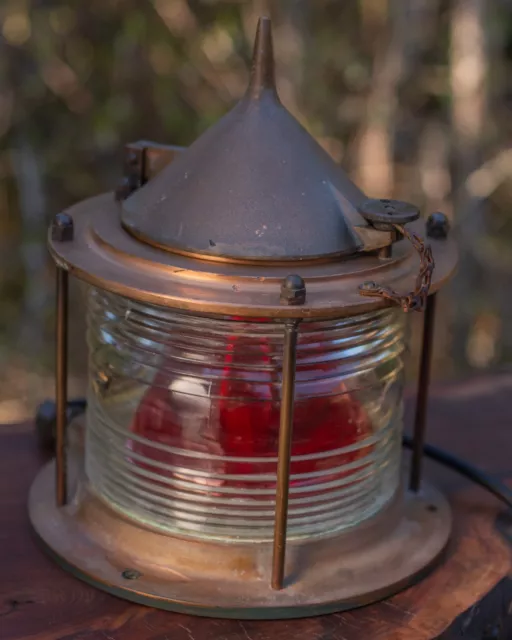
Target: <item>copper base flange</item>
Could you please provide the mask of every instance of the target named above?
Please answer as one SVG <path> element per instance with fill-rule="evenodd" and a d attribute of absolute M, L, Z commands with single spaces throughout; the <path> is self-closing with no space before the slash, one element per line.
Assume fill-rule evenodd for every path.
<path fill-rule="evenodd" d="M 85 482 L 79 482 L 73 498 L 66 507 L 58 508 L 55 502 L 55 467 L 53 461 L 42 469 L 32 485 L 29 501 L 29 513 L 32 524 L 44 546 L 59 564 L 79 578 L 101 589 L 128 600 L 164 609 L 204 616 L 246 619 L 298 618 L 350 609 L 383 599 L 415 583 L 434 567 L 446 546 L 451 528 L 451 512 L 446 500 L 431 486 L 417 494 L 407 493 L 381 515 L 347 533 L 307 541 L 290 541 L 287 547 L 286 580 L 284 590 L 276 591 L 270 588 L 271 544 L 186 540 L 158 532 L 123 517 L 90 491 Z"/>

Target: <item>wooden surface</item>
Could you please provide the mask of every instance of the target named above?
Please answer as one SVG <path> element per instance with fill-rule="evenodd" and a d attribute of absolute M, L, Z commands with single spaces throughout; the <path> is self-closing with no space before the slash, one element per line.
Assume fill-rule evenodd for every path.
<path fill-rule="evenodd" d="M 31 425 L 0 426 L 0 566 L 2 570 L 0 584 L 0 639 L 63 640 L 293 640 L 425 640 L 433 638 L 465 638 L 469 640 L 512 640 L 512 581 L 508 577 L 511 567 L 509 542 L 512 538 L 512 522 L 497 500 L 451 472 L 430 463 L 426 465 L 427 475 L 450 495 L 456 519 L 453 539 L 443 565 L 421 583 L 385 602 L 351 612 L 296 621 L 263 622 L 204 619 L 158 611 L 124 602 L 81 583 L 58 568 L 36 547 L 26 512 L 26 496 L 33 476 L 44 459 L 37 447 Z M 428 440 L 504 477 L 512 476 L 512 377 L 503 376 L 472 381 L 434 390 L 430 409 Z M 499 514 L 499 531 L 495 521 Z"/>

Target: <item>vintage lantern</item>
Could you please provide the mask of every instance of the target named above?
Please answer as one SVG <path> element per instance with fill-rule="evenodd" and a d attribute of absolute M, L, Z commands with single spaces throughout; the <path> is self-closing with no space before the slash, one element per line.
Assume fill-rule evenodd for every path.
<path fill-rule="evenodd" d="M 275 90 L 270 22 L 262 17 L 258 27 L 249 89 L 237 106 L 186 150 L 148 143 L 128 145 L 125 180 L 116 193 L 92 198 L 55 217 L 48 242 L 57 266 L 57 409 L 56 460 L 40 472 L 30 492 L 30 517 L 35 530 L 57 561 L 81 578 L 125 598 L 169 609 L 229 617 L 296 617 L 349 608 L 385 597 L 417 580 L 435 563 L 447 543 L 451 517 L 444 498 L 420 478 L 435 293 L 454 269 L 455 256 L 442 213 L 429 217 L 426 231 L 415 206 L 391 200 L 368 200 L 281 104 Z M 88 298 L 89 387 L 83 443 L 80 419 L 66 429 L 67 291 L 69 273 L 90 284 Z M 407 311 L 427 309 L 410 479 L 401 480 L 402 400 Z"/>

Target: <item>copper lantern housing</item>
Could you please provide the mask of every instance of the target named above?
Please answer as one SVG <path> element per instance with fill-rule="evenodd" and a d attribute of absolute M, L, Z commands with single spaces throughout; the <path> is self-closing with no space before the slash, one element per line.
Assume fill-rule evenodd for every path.
<path fill-rule="evenodd" d="M 450 533 L 450 509 L 441 494 L 421 480 L 421 462 L 435 293 L 455 269 L 455 250 L 444 225 L 431 218 L 427 230 L 414 206 L 392 200 L 368 200 L 280 103 L 275 89 L 270 21 L 263 17 L 259 22 L 248 91 L 236 107 L 186 150 L 143 142 L 128 146 L 124 181 L 116 193 L 91 198 L 56 216 L 49 233 L 49 247 L 57 266 L 57 411 L 56 458 L 37 476 L 30 493 L 30 517 L 37 534 L 58 562 L 82 579 L 125 598 L 163 608 L 212 616 L 247 618 L 298 617 L 352 608 L 386 597 L 417 580 L 432 567 L 444 549 Z M 68 273 L 90 284 L 88 305 L 89 387 L 86 415 L 66 426 L 67 310 Z M 425 308 L 425 330 L 412 463 L 408 478 L 401 460 L 403 365 L 407 311 Z"/>

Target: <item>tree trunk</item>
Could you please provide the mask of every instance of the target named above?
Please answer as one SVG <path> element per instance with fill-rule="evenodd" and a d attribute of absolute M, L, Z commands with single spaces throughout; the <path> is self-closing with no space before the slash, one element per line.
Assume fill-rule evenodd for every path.
<path fill-rule="evenodd" d="M 485 276 L 471 248 L 472 242 L 484 237 L 486 231 L 485 200 L 472 194 L 468 188 L 468 178 L 482 163 L 482 145 L 487 107 L 487 94 L 485 80 L 488 65 L 485 41 L 485 23 L 486 0 L 454 0 L 451 19 L 450 76 L 452 100 L 451 105 L 451 115 L 453 135 L 454 165 L 453 176 L 455 221 L 460 230 L 460 255 L 458 272 L 452 287 L 455 303 L 454 342 L 453 347 L 456 367 L 472 359 L 468 349 L 472 343 L 471 331 L 476 327 L 475 319 L 478 308 L 481 303 L 477 296 L 486 294 Z"/>

